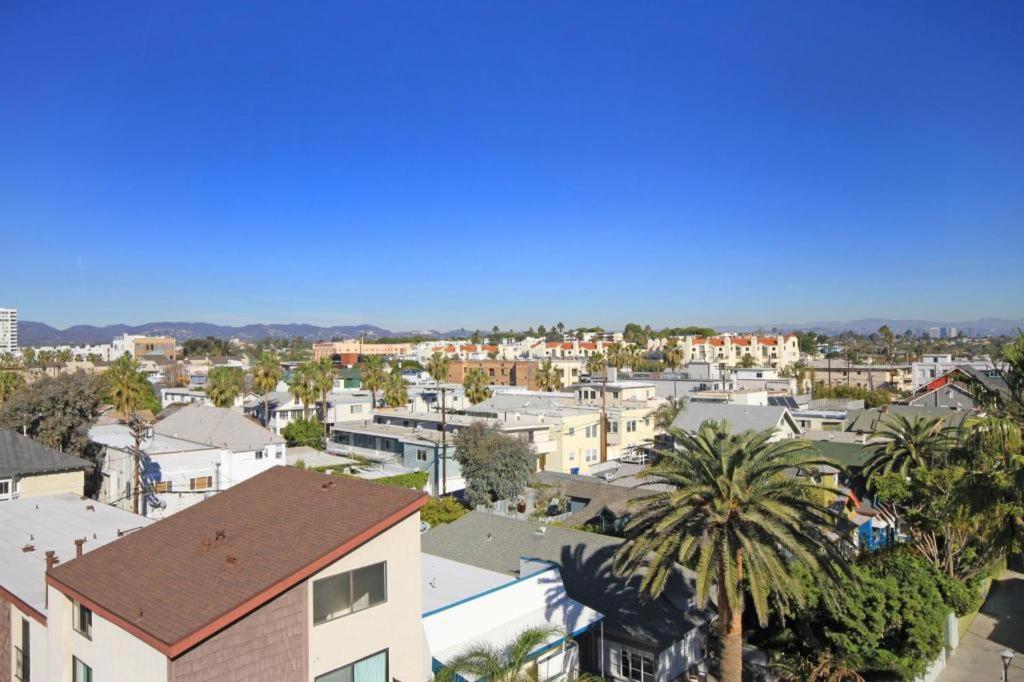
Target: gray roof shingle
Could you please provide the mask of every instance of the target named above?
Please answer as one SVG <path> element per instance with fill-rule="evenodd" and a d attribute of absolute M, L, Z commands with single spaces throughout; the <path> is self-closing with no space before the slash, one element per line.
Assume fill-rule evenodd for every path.
<path fill-rule="evenodd" d="M 628 578 L 616 576 L 612 569 L 613 555 L 623 540 L 605 535 L 550 526 L 540 533 L 541 525 L 481 512 L 471 512 L 455 522 L 430 529 L 421 536 L 421 548 L 425 553 L 517 577 L 522 557 L 552 562 L 558 564 L 567 592 L 571 598 L 605 615 L 605 631 L 617 637 L 661 650 L 684 637 L 689 631 L 706 621 L 699 611 L 687 612 L 673 605 L 692 596 L 692 573 L 679 568 L 670 579 L 664 594 L 656 599 L 646 598 L 639 589 L 640 577 Z"/>
<path fill-rule="evenodd" d="M 155 424 L 154 431 L 158 434 L 218 447 L 224 447 L 237 452 L 259 450 L 271 444 L 284 443 L 283 439 L 242 414 L 231 409 L 195 404 L 191 404 L 180 409 Z"/>
<path fill-rule="evenodd" d="M 81 458 L 56 451 L 10 429 L 0 430 L 0 478 L 64 471 L 83 470 L 90 466 L 89 462 Z"/>
<path fill-rule="evenodd" d="M 687 432 L 697 431 L 706 420 L 728 421 L 734 434 L 749 430 L 760 431 L 777 427 L 788 411 L 783 407 L 775 406 L 741 405 L 716 403 L 690 402 L 686 405 L 673 422 L 672 426 Z"/>

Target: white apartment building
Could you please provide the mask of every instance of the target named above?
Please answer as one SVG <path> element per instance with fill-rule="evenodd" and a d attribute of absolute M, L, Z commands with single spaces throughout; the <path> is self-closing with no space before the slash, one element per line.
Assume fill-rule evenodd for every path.
<path fill-rule="evenodd" d="M 164 518 L 286 462 L 286 446 L 283 439 L 234 410 L 196 404 L 184 407 L 156 424 L 140 443 L 143 454 L 141 467 L 140 513 L 151 518 Z M 134 438 L 127 426 L 120 424 L 95 425 L 90 431 L 90 439 L 106 448 L 102 456 L 103 485 L 100 492 L 100 501 L 126 509 L 133 509 L 136 464 L 133 456 Z"/>
<path fill-rule="evenodd" d="M 959 366 L 968 366 L 978 370 L 989 370 L 995 368 L 991 358 L 984 356 L 972 359 L 962 358 L 954 358 L 952 354 L 924 354 L 919 362 L 912 363 L 912 390 L 916 390 Z"/>
<path fill-rule="evenodd" d="M 0 308 L 0 354 L 5 353 L 15 354 L 19 349 L 18 334 L 17 311 L 14 309 Z"/>
<path fill-rule="evenodd" d="M 78 361 L 87 361 L 90 356 L 97 356 L 100 361 L 110 361 L 114 359 L 112 344 L 82 344 L 78 345 L 70 344 L 64 344 L 58 345 L 39 346 L 35 348 L 36 352 L 48 351 L 54 353 L 58 353 L 66 351 L 70 352 L 73 360 Z"/>
<path fill-rule="evenodd" d="M 705 361 L 733 367 L 741 363 L 746 355 L 750 355 L 756 366 L 782 368 L 798 362 L 800 358 L 799 342 L 795 334 L 761 335 L 746 335 L 725 333 L 710 337 L 700 337 L 692 336 L 678 337 L 684 363 Z M 667 343 L 667 339 L 659 339 L 651 343 L 653 349 L 661 349 Z"/>

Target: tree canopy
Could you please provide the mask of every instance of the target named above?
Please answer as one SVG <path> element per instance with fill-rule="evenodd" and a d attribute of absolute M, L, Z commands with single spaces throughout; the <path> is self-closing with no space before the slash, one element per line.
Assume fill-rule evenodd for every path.
<path fill-rule="evenodd" d="M 89 429 L 94 420 L 101 402 L 100 387 L 94 378 L 82 372 L 62 374 L 54 378 L 44 377 L 16 392 L 0 408 L 0 428 L 9 428 L 20 432 L 24 431 L 30 438 L 59 451 L 80 455 L 84 453 L 89 443 Z"/>
<path fill-rule="evenodd" d="M 535 465 L 538 456 L 531 445 L 517 438 L 503 434 L 498 430 L 479 422 L 460 429 L 454 440 L 455 452 L 454 457 L 459 464 L 466 482 L 466 492 L 472 505 L 490 504 L 498 500 L 511 500 L 521 495 L 529 482 L 529 477 Z"/>

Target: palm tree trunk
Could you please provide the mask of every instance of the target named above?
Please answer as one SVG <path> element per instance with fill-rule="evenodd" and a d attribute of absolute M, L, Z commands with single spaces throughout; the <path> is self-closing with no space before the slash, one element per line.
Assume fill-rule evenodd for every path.
<path fill-rule="evenodd" d="M 721 682 L 741 682 L 743 669 L 742 609 L 726 609 L 725 612 L 720 613 L 720 617 L 725 619 L 722 630 L 722 647 L 720 671 L 721 675 Z"/>
<path fill-rule="evenodd" d="M 328 439 L 330 436 L 330 432 L 328 424 L 328 411 L 327 392 L 322 390 L 322 413 L 323 423 L 325 431 L 325 439 Z"/>
<path fill-rule="evenodd" d="M 267 428 L 269 421 L 269 402 L 268 393 L 264 393 L 263 400 L 264 404 L 263 421 L 263 426 Z"/>
<path fill-rule="evenodd" d="M 743 613 L 742 592 L 739 596 L 739 603 L 731 604 L 727 595 L 727 591 L 723 588 L 724 568 L 719 568 L 720 577 L 718 590 L 719 600 L 721 647 L 720 676 L 721 682 L 742 682 L 743 672 L 743 636 L 742 621 Z M 742 553 L 737 552 L 737 570 L 738 582 L 742 582 Z"/>

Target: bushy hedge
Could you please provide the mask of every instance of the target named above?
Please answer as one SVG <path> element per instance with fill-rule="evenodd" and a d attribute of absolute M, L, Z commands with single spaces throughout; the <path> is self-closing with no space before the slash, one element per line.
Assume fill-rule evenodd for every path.
<path fill-rule="evenodd" d="M 425 471 L 414 471 L 408 473 L 365 480 L 384 485 L 408 488 L 418 490 L 422 490 L 427 483 L 430 475 Z M 310 467 L 309 470 L 341 476 L 355 477 L 348 471 L 352 465 L 338 464 L 324 466 Z"/>
<path fill-rule="evenodd" d="M 442 498 L 431 498 L 421 510 L 421 519 L 429 523 L 431 527 L 447 524 L 454 521 L 468 513 L 468 509 L 452 497 L 444 497 Z"/>
<path fill-rule="evenodd" d="M 389 486 L 409 488 L 417 490 L 422 490 L 430 477 L 427 471 L 416 471 L 402 474 L 374 479 L 373 482 Z"/>

